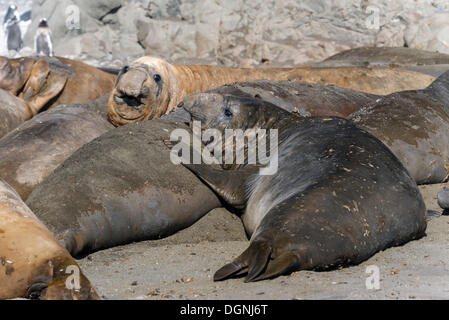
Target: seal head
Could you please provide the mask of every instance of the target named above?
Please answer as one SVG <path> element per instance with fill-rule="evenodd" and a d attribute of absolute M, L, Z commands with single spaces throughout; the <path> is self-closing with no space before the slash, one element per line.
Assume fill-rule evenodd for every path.
<path fill-rule="evenodd" d="M 124 67 L 119 74 L 108 104 L 107 112 L 111 123 L 117 126 L 133 122 L 157 118 L 166 113 L 170 100 L 170 95 L 171 75 L 170 65 L 164 61 L 160 59 L 148 57 L 144 57 L 137 60 L 128 66 Z"/>

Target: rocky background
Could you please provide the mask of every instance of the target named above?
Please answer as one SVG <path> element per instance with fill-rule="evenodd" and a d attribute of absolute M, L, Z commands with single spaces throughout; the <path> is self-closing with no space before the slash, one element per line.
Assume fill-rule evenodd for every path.
<path fill-rule="evenodd" d="M 230 0 L 139 0 L 135 1 L 113 0 L 36 0 L 32 1 L 22 1 L 32 8 L 33 19 L 24 37 L 28 52 L 33 46 L 35 28 L 41 18 L 46 17 L 53 33 L 54 50 L 56 55 L 80 59 L 99 65 L 120 65 L 143 55 L 157 56 L 176 63 L 204 63 L 231 66 L 291 66 L 317 62 L 343 50 L 364 46 L 406 46 L 449 54 L 449 0 L 403 0 L 399 1 L 383 0 Z"/>

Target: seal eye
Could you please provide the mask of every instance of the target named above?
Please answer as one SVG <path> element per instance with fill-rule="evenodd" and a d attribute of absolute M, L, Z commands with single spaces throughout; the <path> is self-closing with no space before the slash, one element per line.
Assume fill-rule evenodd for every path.
<path fill-rule="evenodd" d="M 155 74 L 154 73 L 153 78 L 155 82 L 160 82 L 161 80 L 161 76 L 159 74 Z"/>
<path fill-rule="evenodd" d="M 129 66 L 125 66 L 124 68 L 123 66 L 122 73 L 123 74 L 124 74 L 128 72 L 129 70 Z"/>
<path fill-rule="evenodd" d="M 228 108 L 227 107 L 224 111 L 225 116 L 228 117 L 232 117 L 233 115 L 232 111 Z"/>

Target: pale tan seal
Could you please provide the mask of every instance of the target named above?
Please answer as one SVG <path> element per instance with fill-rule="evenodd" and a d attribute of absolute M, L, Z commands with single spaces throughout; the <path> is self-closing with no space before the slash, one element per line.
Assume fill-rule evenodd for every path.
<path fill-rule="evenodd" d="M 88 279 L 83 275 L 76 262 L 54 237 L 51 233 L 38 219 L 34 214 L 22 201 L 16 192 L 6 183 L 0 179 L 0 299 L 25 298 L 54 299 L 58 300 L 67 299 L 99 299 L 98 295 Z M 79 273 L 80 289 L 72 286 L 70 290 L 66 282 L 76 268 Z"/>

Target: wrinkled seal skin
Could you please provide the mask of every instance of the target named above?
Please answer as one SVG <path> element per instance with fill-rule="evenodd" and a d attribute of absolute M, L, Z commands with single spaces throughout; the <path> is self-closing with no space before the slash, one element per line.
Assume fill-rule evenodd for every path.
<path fill-rule="evenodd" d="M 0 57 L 0 88 L 5 90 L 16 96 L 23 87 L 31 74 L 31 70 L 36 60 L 29 58 L 9 59 L 5 57 Z"/>
<path fill-rule="evenodd" d="M 0 299 L 25 298 L 52 300 L 63 300 L 100 299 L 95 290 L 79 268 L 76 262 L 32 212 L 22 201 L 15 191 L 7 184 L 0 179 Z M 65 273 L 69 266 L 76 267 L 80 272 L 80 290 L 71 290 L 66 287 L 67 278 L 74 272 Z"/>
<path fill-rule="evenodd" d="M 88 102 L 99 98 L 111 92 L 115 84 L 116 76 L 78 61 L 59 57 L 39 57 L 31 58 L 11 59 L 0 57 L 0 87 L 15 95 L 22 97 L 30 106 L 35 114 L 44 108 L 51 108 L 63 104 L 70 104 Z"/>
<path fill-rule="evenodd" d="M 184 123 L 155 120 L 130 125 L 112 130 L 83 147 L 75 153 L 41 183 L 28 198 L 27 203 L 40 220 L 49 228 L 64 245 L 72 255 L 77 256 L 105 248 L 142 240 L 158 239 L 172 234 L 191 225 L 211 210 L 221 205 L 215 194 L 187 169 L 173 164 L 170 160 L 170 153 L 162 141 L 168 140 L 172 131 L 177 128 L 188 128 Z"/>
<path fill-rule="evenodd" d="M 34 115 L 29 107 L 26 102 L 21 99 L 2 89 L 0 89 L 0 138 L 19 126 Z"/>
<path fill-rule="evenodd" d="M 56 70 L 64 69 L 68 74 L 68 81 L 63 91 L 57 99 L 53 101 L 48 107 L 49 108 L 55 107 L 62 104 L 71 104 L 87 102 L 100 98 L 109 93 L 113 90 L 116 80 L 116 76 L 112 74 L 104 72 L 99 69 L 78 61 L 59 57 L 46 57 Z M 59 67 L 60 63 L 63 66 Z"/>
<path fill-rule="evenodd" d="M 263 100 L 271 103 L 287 111 L 296 113 L 302 116 L 333 116 L 346 117 L 379 99 L 381 96 L 374 95 L 334 86 L 326 86 L 315 84 L 297 82 L 257 80 L 249 82 L 241 82 L 230 85 L 226 85 L 207 92 L 249 98 L 253 98 Z"/>
<path fill-rule="evenodd" d="M 87 143 L 114 128 L 110 123 L 99 115 L 87 104 L 81 107 L 73 106 L 61 106 L 39 114 L 0 139 L 0 177 L 14 188 L 25 201 L 34 188 L 47 176 L 51 173 L 74 152 Z"/>
<path fill-rule="evenodd" d="M 399 91 L 411 89 L 421 89 L 427 87 L 435 78 L 427 75 L 402 69 L 353 67 L 343 68 L 258 68 L 246 69 L 199 65 L 173 65 L 163 60 L 151 57 L 143 57 L 124 67 L 118 77 L 108 105 L 108 115 L 111 122 L 117 126 L 139 121 L 158 118 L 174 109 L 186 95 L 194 93 L 207 91 L 222 85 L 245 81 L 260 80 L 283 80 L 298 81 L 322 84 L 330 84 L 363 92 L 383 95 Z"/>
<path fill-rule="evenodd" d="M 206 165 L 186 165 L 207 183 L 230 204 L 246 206 L 243 219 L 246 230 L 251 236 L 249 248 L 236 259 L 216 272 L 214 279 L 221 280 L 247 272 L 246 281 L 261 280 L 303 269 L 321 270 L 343 265 L 360 263 L 379 251 L 422 237 L 426 230 L 425 205 L 417 186 L 404 167 L 385 145 L 376 138 L 345 119 L 334 117 L 293 117 L 287 112 L 265 101 L 209 93 L 193 95 L 184 99 L 184 107 L 192 116 L 194 120 L 202 121 L 204 128 L 216 128 L 222 132 L 226 129 L 241 129 L 258 128 L 279 130 L 279 165 L 277 173 L 265 176 L 254 174 L 254 166 L 248 165 L 231 170 L 219 170 Z M 242 192 L 246 189 L 248 193 L 246 198 Z"/>
<path fill-rule="evenodd" d="M 351 115 L 350 119 L 385 143 L 402 162 L 418 184 L 429 184 L 445 182 L 449 175 L 449 146 L 448 142 L 449 132 L 449 72 L 446 72 L 427 88 L 423 90 L 399 92 L 381 98 L 374 104 L 368 106 Z"/>

